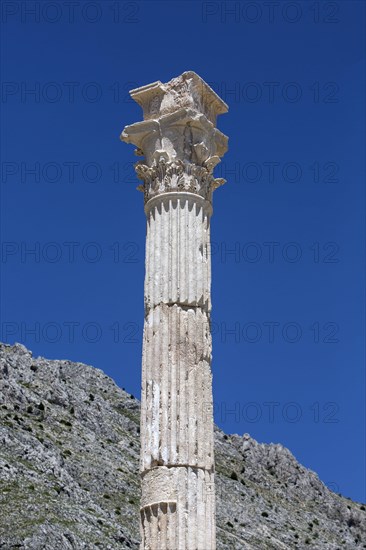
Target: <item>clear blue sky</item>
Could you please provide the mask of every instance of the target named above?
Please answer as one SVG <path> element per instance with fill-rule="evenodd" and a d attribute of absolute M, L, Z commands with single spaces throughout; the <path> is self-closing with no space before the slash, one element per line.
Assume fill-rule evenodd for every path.
<path fill-rule="evenodd" d="M 129 99 L 126 90 L 158 80 L 165 82 L 187 70 L 196 70 L 228 103 L 231 111 L 219 119 L 219 128 L 229 136 L 229 151 L 217 173 L 229 181 L 215 193 L 212 223 L 213 370 L 216 423 L 228 433 L 249 433 L 260 442 L 281 442 L 337 492 L 365 502 L 364 257 L 364 193 L 365 119 L 364 40 L 364 2 L 233 2 L 104 2 L 78 2 L 73 8 L 62 2 L 7 2 L 2 5 L 3 121 L 2 165 L 2 269 L 1 340 L 22 342 L 37 355 L 84 362 L 102 369 L 130 392 L 139 397 L 142 333 L 145 221 L 142 198 L 131 167 L 134 160 L 133 147 L 120 143 L 119 135 L 125 125 L 141 120 L 141 109 Z M 36 3 L 40 12 L 30 13 Z"/>

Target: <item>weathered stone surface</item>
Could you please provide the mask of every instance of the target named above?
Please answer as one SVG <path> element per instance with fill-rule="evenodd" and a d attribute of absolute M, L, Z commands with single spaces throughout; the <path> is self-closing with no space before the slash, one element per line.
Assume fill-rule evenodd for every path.
<path fill-rule="evenodd" d="M 144 120 L 155 119 L 175 112 L 180 108 L 192 109 L 198 114 L 204 114 L 212 124 L 216 125 L 216 115 L 226 113 L 228 109 L 226 104 L 197 74 L 192 71 L 188 71 L 164 84 L 158 81 L 133 90 L 130 93 L 133 99 L 143 108 Z"/>
<path fill-rule="evenodd" d="M 142 399 L 146 403 L 151 403 L 142 416 L 141 433 L 142 452 L 141 457 L 141 472 L 157 466 L 177 466 L 181 465 L 204 468 L 212 471 L 214 466 L 213 449 L 213 427 L 211 357 L 211 336 L 207 314 L 199 308 L 182 309 L 179 305 L 161 305 L 149 311 L 145 321 L 143 369 L 142 376 L 144 381 Z"/>
<path fill-rule="evenodd" d="M 201 307 L 209 311 L 211 307 L 210 296 L 211 273 L 210 252 L 210 213 L 207 209 L 207 202 L 199 199 L 195 196 L 191 196 L 168 193 L 150 202 L 147 214 L 145 301 L 145 308 L 150 309 L 162 303 Z"/>
<path fill-rule="evenodd" d="M 213 176 L 213 170 L 227 150 L 228 138 L 215 127 L 217 115 L 227 112 L 227 106 L 195 72 L 189 71 L 165 84 L 158 82 L 131 91 L 131 96 L 142 106 L 144 113 L 144 121 L 126 126 L 121 135 L 121 140 L 137 145 L 136 155 L 145 157 L 144 161 L 137 162 L 135 166 L 138 177 L 144 182 L 140 189 L 144 193 L 146 201 L 164 192 L 190 192 L 201 196 L 211 203 L 213 190 L 226 181 Z"/>
<path fill-rule="evenodd" d="M 210 256 L 210 217 L 212 213 L 212 192 L 224 182 L 213 177 L 213 169 L 227 149 L 227 138 L 215 127 L 217 115 L 227 111 L 227 106 L 204 81 L 193 72 L 187 72 L 165 84 L 157 82 L 132 91 L 131 96 L 143 107 L 144 121 L 126 127 L 120 138 L 138 146 L 137 154 L 146 158 L 135 165 L 138 177 L 142 180 L 147 218 L 144 339 L 143 344 L 141 436 L 141 467 L 143 502 L 141 510 L 141 550 L 215 550 L 216 546 L 211 357 L 210 314 L 211 307 L 210 294 L 211 277 Z"/>
<path fill-rule="evenodd" d="M 0 549 L 5 550 L 115 550 L 139 549 L 139 519 L 140 481 L 138 476 L 140 403 L 123 390 L 101 371 L 82 364 L 34 357 L 21 345 L 11 346 L 0 344 Z M 290 549 L 313 550 L 361 549 L 366 547 L 366 506 L 340 496 L 328 490 L 315 474 L 299 464 L 290 452 L 281 445 L 259 444 L 248 436 L 226 435 L 216 427 L 215 439 L 217 522 L 217 550 L 286 550 Z M 173 509 L 173 504 L 161 504 L 163 513 L 168 505 Z M 173 494 L 164 489 L 167 500 Z M 147 494 L 144 506 L 152 498 Z"/>

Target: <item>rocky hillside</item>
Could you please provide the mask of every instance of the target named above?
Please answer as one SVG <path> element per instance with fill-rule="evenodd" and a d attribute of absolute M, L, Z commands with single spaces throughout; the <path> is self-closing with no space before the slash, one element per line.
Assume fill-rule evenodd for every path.
<path fill-rule="evenodd" d="M 12 346 L 0 345 L 0 549 L 58 550 L 69 549 L 102 550 L 139 549 L 139 482 L 138 473 L 140 404 L 135 398 L 116 386 L 114 382 L 101 371 L 83 364 L 34 358 L 31 352 L 19 344 Z M 259 444 L 248 436 L 228 435 L 216 428 L 217 498 L 218 549 L 349 549 L 366 548 L 366 507 L 330 492 L 314 473 L 301 466 L 287 449 L 279 445 Z"/>

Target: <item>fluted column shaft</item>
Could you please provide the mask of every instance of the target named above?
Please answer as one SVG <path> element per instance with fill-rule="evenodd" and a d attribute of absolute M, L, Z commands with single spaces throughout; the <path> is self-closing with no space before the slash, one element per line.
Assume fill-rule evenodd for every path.
<path fill-rule="evenodd" d="M 201 197 L 187 193 L 166 193 L 148 202 L 146 206 L 147 220 L 145 298 L 145 314 L 142 373 L 141 459 L 142 489 L 142 548 L 204 550 L 215 549 L 214 461 L 213 444 L 210 313 L 210 282 L 211 276 L 209 246 L 210 238 L 210 205 Z"/>

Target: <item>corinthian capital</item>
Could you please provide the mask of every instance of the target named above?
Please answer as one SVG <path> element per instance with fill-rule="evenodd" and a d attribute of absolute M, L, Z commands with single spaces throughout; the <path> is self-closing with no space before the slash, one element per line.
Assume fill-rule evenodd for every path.
<path fill-rule="evenodd" d="M 145 202 L 160 194 L 170 192 L 187 192 L 199 195 L 207 200 L 211 201 L 213 190 L 226 181 L 213 176 L 213 170 L 227 150 L 227 137 L 215 127 L 217 115 L 227 112 L 228 107 L 206 83 L 196 73 L 189 71 L 165 84 L 158 81 L 131 91 L 130 95 L 143 109 L 144 120 L 125 127 L 121 135 L 122 140 L 137 146 L 136 154 L 146 157 L 135 164 L 137 176 L 143 183 L 138 188 L 144 192 Z"/>

